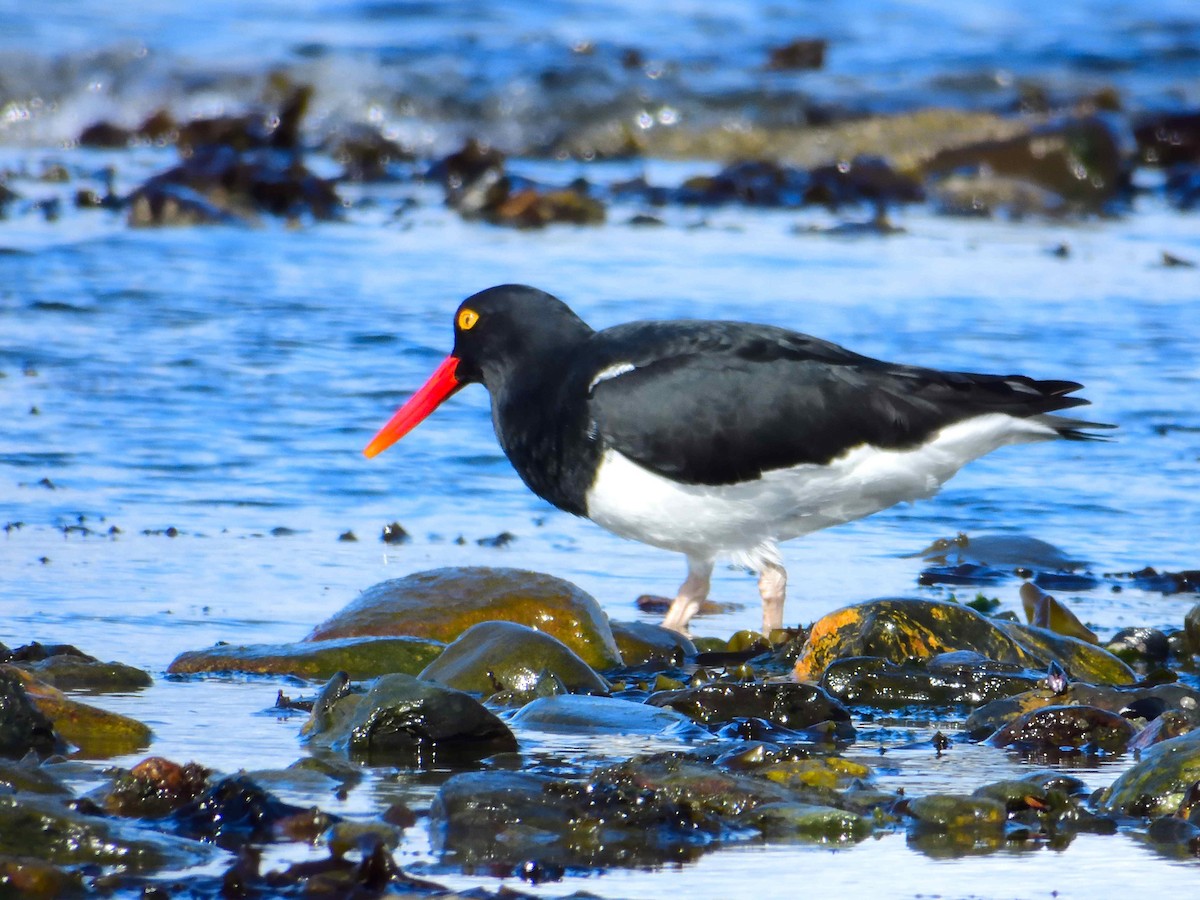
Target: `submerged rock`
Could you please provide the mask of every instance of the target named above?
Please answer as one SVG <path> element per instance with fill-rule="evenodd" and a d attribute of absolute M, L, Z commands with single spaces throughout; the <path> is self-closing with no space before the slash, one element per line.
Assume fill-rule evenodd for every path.
<path fill-rule="evenodd" d="M 365 695 L 347 695 L 338 700 L 329 714 L 308 733 L 307 737 L 315 746 L 325 746 L 377 764 L 392 764 L 423 768 L 472 763 L 487 756 L 517 749 L 517 743 L 508 727 L 468 694 L 403 674 L 393 674 L 380 677 Z"/>
<path fill-rule="evenodd" d="M 102 866 L 120 867 L 126 873 L 153 872 L 167 867 L 182 868 L 210 861 L 215 855 L 207 845 L 145 830 L 128 821 L 84 814 L 69 808 L 62 800 L 26 795 L 0 796 L 0 858 L 17 858 L 41 861 L 67 867 Z"/>
<path fill-rule="evenodd" d="M 169 674 L 241 673 L 289 675 L 307 679 L 327 679 L 341 670 L 353 679 L 366 679 L 389 673 L 417 674 L 444 650 L 445 646 L 441 641 L 406 636 L 380 637 L 369 636 L 282 644 L 252 645 L 219 644 L 209 649 L 184 652 L 175 658 L 166 669 Z"/>
<path fill-rule="evenodd" d="M 487 697 L 501 691 L 517 696 L 534 690 L 544 675 L 552 675 L 569 691 L 579 693 L 608 693 L 608 684 L 568 647 L 553 636 L 513 622 L 491 621 L 477 624 L 466 630 L 420 673 L 419 678 Z"/>
<path fill-rule="evenodd" d="M 512 724 L 543 731 L 593 733 L 608 733 L 616 735 L 658 735 L 694 739 L 708 737 L 707 733 L 694 725 L 691 719 L 679 712 L 659 709 L 653 706 L 615 698 L 580 695 L 564 695 L 537 699 L 518 710 L 511 720 Z"/>
<path fill-rule="evenodd" d="M 593 669 L 602 670 L 620 665 L 622 661 L 606 617 L 596 600 L 572 584 L 549 575 L 510 568 L 470 567 L 431 570 L 380 583 L 364 591 L 356 600 L 322 624 L 307 637 L 308 641 L 367 635 L 406 635 L 450 642 L 479 622 L 497 620 L 515 622 L 544 632 L 563 642 Z"/>
<path fill-rule="evenodd" d="M 26 672 L 24 688 L 32 704 L 52 722 L 55 734 L 76 748 L 78 754 L 86 757 L 101 758 L 136 752 L 145 749 L 152 739 L 152 729 L 137 720 L 71 699 L 54 687 L 35 681 Z"/>

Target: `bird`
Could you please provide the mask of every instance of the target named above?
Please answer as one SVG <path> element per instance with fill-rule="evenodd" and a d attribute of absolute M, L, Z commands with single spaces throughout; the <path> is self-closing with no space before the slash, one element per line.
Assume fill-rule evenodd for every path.
<path fill-rule="evenodd" d="M 529 285 L 503 284 L 472 294 L 455 311 L 453 350 L 378 432 L 363 451 L 369 459 L 393 445 L 466 385 L 481 383 L 490 394 L 492 423 L 499 444 L 524 484 L 547 502 L 624 537 L 686 555 L 688 573 L 662 620 L 665 627 L 684 634 L 709 593 L 714 561 L 724 557 L 757 573 L 764 635 L 782 627 L 787 578 L 779 543 L 867 516 L 897 504 L 931 496 L 965 464 L 1005 445 L 1056 439 L 1103 440 L 1094 430 L 1115 427 L 1055 414 L 1090 402 L 1074 394 L 1083 386 L 1072 381 L 948 371 L 876 360 L 825 340 L 772 325 L 720 320 L 637 321 L 596 331 L 557 297 Z"/>

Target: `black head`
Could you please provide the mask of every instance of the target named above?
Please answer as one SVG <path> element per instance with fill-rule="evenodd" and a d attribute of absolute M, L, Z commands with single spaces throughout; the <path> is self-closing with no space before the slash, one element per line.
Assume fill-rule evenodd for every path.
<path fill-rule="evenodd" d="M 463 301 L 454 315 L 455 342 L 452 355 L 459 359 L 455 377 L 462 383 L 481 382 L 495 386 L 516 367 L 570 354 L 577 345 L 593 333 L 591 328 L 564 303 L 550 294 L 529 286 L 508 284 L 490 288 L 475 294 Z"/>

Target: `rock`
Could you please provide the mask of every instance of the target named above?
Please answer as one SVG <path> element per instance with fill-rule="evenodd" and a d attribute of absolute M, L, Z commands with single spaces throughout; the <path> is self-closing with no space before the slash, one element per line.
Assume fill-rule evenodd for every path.
<path fill-rule="evenodd" d="M 766 66 L 767 70 L 786 71 L 821 69 L 824 65 L 827 41 L 819 38 L 800 38 L 781 46 L 770 48 Z"/>
<path fill-rule="evenodd" d="M 1129 190 L 1132 162 L 1126 150 L 1126 137 L 1117 128 L 1113 120 L 1099 116 L 1050 120 L 1034 127 L 1026 133 L 999 140 L 987 140 L 940 150 L 924 166 L 926 173 L 933 176 L 963 171 L 982 171 L 999 176 L 1031 181 L 1085 210 L 1098 211 L 1107 203 L 1121 197 Z"/>
<path fill-rule="evenodd" d="M 846 657 L 873 656 L 900 663 L 912 658 L 925 659 L 951 651 L 969 650 L 993 660 L 1034 668 L 1042 668 L 1041 660 L 1002 630 L 998 623 L 965 606 L 950 602 L 912 599 L 880 599 L 845 607 L 828 614 L 813 624 L 793 673 L 800 681 L 818 681 L 829 662 Z"/>
<path fill-rule="evenodd" d="M 19 760 L 0 759 L 0 787 L 13 792 L 24 792 L 46 794 L 70 794 L 69 789 L 31 756 L 27 755 Z"/>
<path fill-rule="evenodd" d="M 1023 752 L 1044 753 L 1054 755 L 1070 755 L 1081 751 L 1089 754 L 1106 753 L 1114 754 L 1123 752 L 1137 730 L 1131 722 L 1117 713 L 1095 707 L 1062 705 L 1051 705 L 1028 712 L 1002 727 L 986 741 L 996 747 L 1017 749 Z"/>
<path fill-rule="evenodd" d="M 181 833 L 191 838 L 213 843 L 225 849 L 235 850 L 248 842 L 263 843 L 281 840 L 312 840 L 338 819 L 313 808 L 307 809 L 282 802 L 264 790 L 249 777 L 244 773 L 221 779 L 198 796 L 178 807 L 170 814 L 169 822 Z M 301 822 L 308 834 L 297 834 L 296 829 Z"/>
<path fill-rule="evenodd" d="M 1143 686 L 1099 686 L 1076 682 L 1069 684 L 1061 693 L 1042 688 L 988 703 L 972 712 L 964 725 L 964 731 L 974 739 L 982 740 L 1007 723 L 1026 713 L 1049 706 L 1064 705 L 1077 705 L 1097 707 L 1129 718 L 1137 714 L 1138 707 L 1149 704 L 1155 708 L 1153 714 L 1137 716 L 1146 719 L 1154 719 L 1169 711 L 1175 712 L 1194 727 L 1200 726 L 1200 691 L 1178 684 Z"/>
<path fill-rule="evenodd" d="M 442 642 L 424 638 L 367 636 L 269 645 L 245 645 L 219 644 L 209 649 L 183 652 L 166 668 L 169 674 L 224 673 L 228 672 L 287 675 L 307 679 L 327 679 L 339 671 L 346 672 L 349 677 L 360 680 L 397 672 L 415 675 L 441 654 L 445 647 Z"/>
<path fill-rule="evenodd" d="M 920 796 L 909 803 L 908 810 L 914 828 L 940 833 L 982 832 L 1002 833 L 1006 818 L 1006 810 L 1004 804 L 989 798 L 950 794 Z"/>
<path fill-rule="evenodd" d="M 1022 534 L 992 534 L 970 535 L 959 533 L 955 538 L 939 539 L 915 555 L 945 565 L 956 565 L 966 563 L 998 567 L 1072 571 L 1085 565 L 1084 561 L 1073 558 L 1057 547 L 1045 541 Z"/>
<path fill-rule="evenodd" d="M 686 716 L 672 710 L 665 710 L 643 704 L 614 698 L 582 695 L 564 695 L 538 699 L 525 706 L 511 718 L 512 725 L 543 731 L 575 733 L 607 733 L 617 735 L 655 735 L 695 739 L 708 736 L 706 732 L 699 728 Z"/>
<path fill-rule="evenodd" d="M 52 721 L 32 703 L 18 673 L 7 671 L 8 666 L 0 666 L 0 756 L 18 760 L 32 751 L 42 757 L 65 750 L 65 743 L 55 731 Z"/>
<path fill-rule="evenodd" d="M 1157 629 L 1146 627 L 1128 627 L 1120 630 L 1104 645 L 1106 650 L 1131 665 L 1163 665 L 1167 662 L 1170 652 L 1170 641 L 1165 633 Z"/>
<path fill-rule="evenodd" d="M 869 818 L 850 811 L 824 806 L 795 802 L 780 802 L 760 805 L 739 817 L 739 821 L 760 831 L 764 838 L 772 841 L 791 840 L 811 840 L 823 843 L 844 844 L 863 840 L 873 832 L 873 823 Z"/>
<path fill-rule="evenodd" d="M 1117 812 L 1132 816 L 1151 817 L 1175 815 L 1180 809 L 1188 792 L 1200 778 L 1200 729 L 1195 729 L 1182 736 L 1161 742 L 1142 752 L 1140 760 L 1127 770 L 1107 789 L 1099 796 L 1098 807 L 1101 812 Z"/>
<path fill-rule="evenodd" d="M 503 621 L 479 622 L 467 629 L 421 672 L 418 677 L 460 690 L 489 696 L 501 690 L 518 694 L 534 690 L 543 674 L 553 675 L 572 693 L 608 693 L 608 684 L 573 651 L 555 637 L 524 625 Z"/>
<path fill-rule="evenodd" d="M 1136 674 L 1125 663 L 1109 652 L 1089 642 L 1034 626 L 997 620 L 997 626 L 1041 660 L 1043 667 L 1050 662 L 1057 662 L 1072 678 L 1093 684 L 1122 685 L 1133 684 L 1137 679 Z"/>
<path fill-rule="evenodd" d="M 623 663 L 606 617 L 595 599 L 570 583 L 549 575 L 508 568 L 469 567 L 431 570 L 376 584 L 306 637 L 308 641 L 367 635 L 406 635 L 450 642 L 478 622 L 496 620 L 515 622 L 532 627 L 562 641 L 598 672 Z"/>
<path fill-rule="evenodd" d="M 684 635 L 656 624 L 641 622 L 614 622 L 609 623 L 617 645 L 626 666 L 637 667 L 652 663 L 679 666 L 687 659 L 695 657 L 698 651 L 694 643 Z"/>
<path fill-rule="evenodd" d="M 84 814 L 69 808 L 63 800 L 31 795 L 0 796 L 0 858 L 12 857 L 74 867 L 98 866 L 117 867 L 127 873 L 146 873 L 168 868 L 180 869 L 212 861 L 216 854 L 206 845 L 148 831 L 128 821 Z"/>
<path fill-rule="evenodd" d="M 718 681 L 693 688 L 657 693 L 648 698 L 647 703 L 655 706 L 672 708 L 705 725 L 722 725 L 740 718 L 758 718 L 792 729 L 802 729 L 824 722 L 833 722 L 837 736 L 844 740 L 852 740 L 855 734 L 850 714 L 843 704 L 817 685 L 801 683 L 765 682 L 741 683 Z"/>
<path fill-rule="evenodd" d="M 496 753 L 515 751 L 518 744 L 507 726 L 468 694 L 402 674 L 380 676 L 366 695 L 348 695 L 337 701 L 326 721 L 310 731 L 307 738 L 315 745 L 328 747 L 375 764 L 390 764 L 426 768 L 464 763 L 469 764 Z"/>
<path fill-rule="evenodd" d="M 958 651 L 933 657 L 923 664 L 915 662 L 897 664 L 878 657 L 851 657 L 835 660 L 826 667 L 820 685 L 846 704 L 891 709 L 912 705 L 964 705 L 973 707 L 1035 688 L 1040 680 L 1039 676 L 1015 664 L 996 662 L 971 651 Z"/>
<path fill-rule="evenodd" d="M 1146 115 L 1135 125 L 1134 132 L 1142 162 L 1147 165 L 1167 167 L 1200 163 L 1200 111 L 1193 110 L 1181 112 L 1158 112 Z"/>
<path fill-rule="evenodd" d="M 93 692 L 126 691 L 140 690 L 153 684 L 151 676 L 143 670 L 117 662 L 103 662 L 96 658 L 76 651 L 54 653 L 36 661 L 16 663 L 34 674 L 38 680 L 61 690 L 85 690 Z"/>
<path fill-rule="evenodd" d="M 150 757 L 135 765 L 131 770 L 118 772 L 103 793 L 99 804 L 112 815 L 138 818 L 159 818 L 194 800 L 207 789 L 211 770 L 192 762 L 182 766 L 160 757 Z"/>
<path fill-rule="evenodd" d="M 136 752 L 147 748 L 152 738 L 152 730 L 147 726 L 131 718 L 92 706 L 69 698 L 58 689 L 34 680 L 28 673 L 20 673 L 28 699 L 52 724 L 54 733 L 62 739 L 76 747 L 79 754 L 87 757 L 102 758 Z M 21 672 L 14 667 L 0 666 L 0 671 Z M 0 673 L 0 684 L 4 677 Z"/>

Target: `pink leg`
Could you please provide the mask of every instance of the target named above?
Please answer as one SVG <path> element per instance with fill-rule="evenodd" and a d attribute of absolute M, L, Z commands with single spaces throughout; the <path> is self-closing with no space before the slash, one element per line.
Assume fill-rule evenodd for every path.
<path fill-rule="evenodd" d="M 769 635 L 772 630 L 782 628 L 787 578 L 785 569 L 781 565 L 771 562 L 764 562 L 760 572 L 758 584 L 763 606 L 763 635 Z"/>
<path fill-rule="evenodd" d="M 713 564 L 713 560 L 688 556 L 688 574 L 666 614 L 662 623 L 664 627 L 682 633 L 687 633 L 687 625 L 708 595 Z"/>

